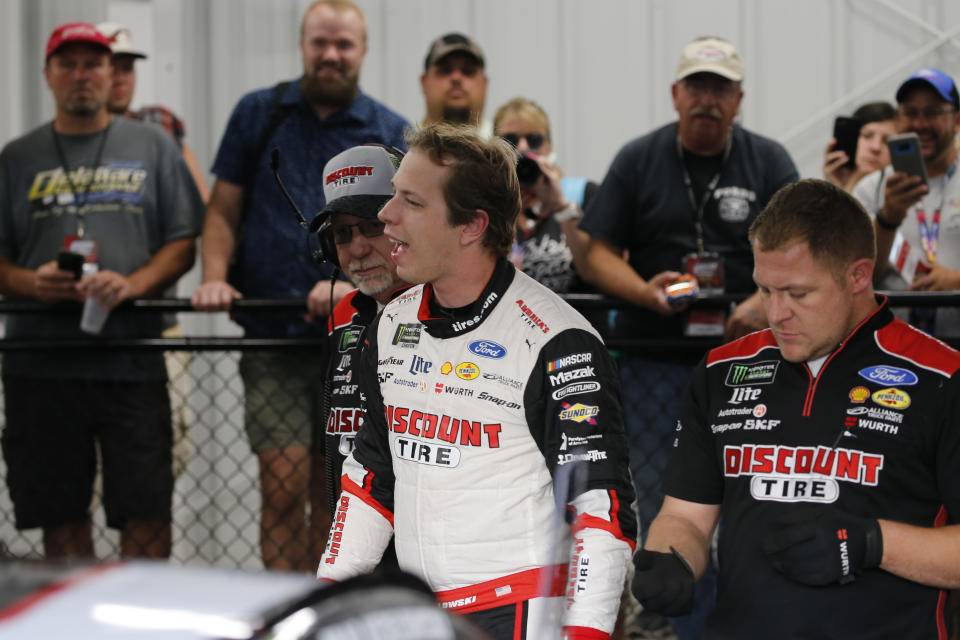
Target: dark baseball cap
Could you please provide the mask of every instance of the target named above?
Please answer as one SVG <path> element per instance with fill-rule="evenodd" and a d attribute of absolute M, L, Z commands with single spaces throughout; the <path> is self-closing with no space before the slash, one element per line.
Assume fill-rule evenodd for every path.
<path fill-rule="evenodd" d="M 74 22 L 61 25 L 52 32 L 47 42 L 45 58 L 49 59 L 61 46 L 74 43 L 85 43 L 101 47 L 109 54 L 112 50 L 109 40 L 92 24 L 81 22 Z"/>
<path fill-rule="evenodd" d="M 952 78 L 944 72 L 935 68 L 922 68 L 912 75 L 900 86 L 896 93 L 896 99 L 898 103 L 902 102 L 906 94 L 915 87 L 921 85 L 933 88 L 943 100 L 949 103 L 956 109 L 960 110 L 960 96 Z"/>
<path fill-rule="evenodd" d="M 463 33 L 452 32 L 439 37 L 432 42 L 428 50 L 424 63 L 424 71 L 444 57 L 454 52 L 462 52 L 474 57 L 482 68 L 486 65 L 482 50 L 477 43 Z"/>
<path fill-rule="evenodd" d="M 401 151 L 384 146 L 371 144 L 353 147 L 342 152 L 327 162 L 323 172 L 323 186 L 326 204 L 310 223 L 310 232 L 317 232 L 324 220 L 334 213 L 341 213 L 364 218 L 376 218 L 378 213 L 393 196 L 392 180 L 403 156 Z"/>

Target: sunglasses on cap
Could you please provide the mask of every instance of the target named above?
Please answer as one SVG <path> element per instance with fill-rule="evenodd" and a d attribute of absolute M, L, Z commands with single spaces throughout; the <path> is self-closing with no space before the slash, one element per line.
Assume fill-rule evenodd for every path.
<path fill-rule="evenodd" d="M 523 135 L 512 133 L 508 133 L 499 136 L 504 140 L 511 144 L 512 146 L 517 147 L 521 139 L 525 139 L 530 149 L 538 149 L 547 140 L 545 135 L 537 133 L 531 133 Z"/>
<path fill-rule="evenodd" d="M 334 243 L 339 245 L 351 243 L 353 237 L 353 231 L 354 227 L 358 228 L 361 234 L 367 238 L 375 238 L 380 236 L 384 233 L 385 223 L 376 219 L 371 220 L 365 220 L 349 225 L 340 225 L 336 224 L 331 226 L 331 232 Z"/>

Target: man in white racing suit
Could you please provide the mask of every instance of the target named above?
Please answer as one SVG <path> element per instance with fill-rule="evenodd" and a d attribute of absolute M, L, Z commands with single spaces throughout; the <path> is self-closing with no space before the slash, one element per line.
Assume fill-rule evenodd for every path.
<path fill-rule="evenodd" d="M 514 269 L 506 259 L 520 205 L 514 153 L 500 140 L 485 141 L 469 130 L 436 123 L 416 133 L 393 181 L 395 194 L 379 215 L 396 246 L 392 255 L 402 280 L 421 283 L 389 303 L 368 331 L 359 369 L 359 385 L 365 397 L 364 425 L 356 438 L 356 449 L 345 462 L 341 494 L 329 541 L 317 573 L 320 579 L 340 580 L 373 569 L 393 533 L 400 567 L 424 578 L 445 608 L 467 615 L 495 638 L 559 637 L 607 639 L 615 623 L 626 566 L 637 535 L 615 366 L 597 334 L 581 316 L 550 291 Z"/>

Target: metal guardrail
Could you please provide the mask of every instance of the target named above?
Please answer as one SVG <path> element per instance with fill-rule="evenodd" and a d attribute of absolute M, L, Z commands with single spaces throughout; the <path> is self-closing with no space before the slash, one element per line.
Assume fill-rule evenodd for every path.
<path fill-rule="evenodd" d="M 260 338 L 209 336 L 195 336 L 172 338 L 112 338 L 108 337 L 64 338 L 50 336 L 43 339 L 0 339 L 0 352 L 11 351 L 84 350 L 110 348 L 157 350 L 232 350 L 287 349 L 324 346 L 325 338 Z M 701 352 L 721 344 L 721 337 L 656 338 L 604 336 L 604 327 L 598 327 L 610 348 L 635 350 Z M 887 296 L 892 307 L 919 307 L 960 306 L 960 292 L 902 292 L 879 291 Z M 145 298 L 128 301 L 117 307 L 112 313 L 208 313 L 194 308 L 188 299 L 162 298 Z M 301 299 L 244 298 L 233 301 L 230 312 L 254 311 L 258 313 L 306 311 L 305 301 Z M 560 296 L 581 312 L 635 310 L 636 306 L 623 300 L 598 294 L 567 294 Z M 53 304 L 28 301 L 0 301 L 0 314 L 37 313 L 77 313 L 77 305 L 70 303 Z M 701 297 L 691 304 L 692 308 L 726 309 L 746 298 L 745 294 L 726 294 Z M 960 338 L 941 338 L 944 342 L 960 349 Z"/>
<path fill-rule="evenodd" d="M 244 400 L 246 392 L 238 369 L 242 351 L 254 349 L 268 351 L 322 349 L 326 339 L 318 337 L 261 339 L 237 337 L 202 336 L 178 338 L 59 338 L 52 336 L 39 339 L 0 339 L 0 352 L 41 352 L 75 350 L 107 352 L 122 349 L 164 351 L 167 358 L 174 438 L 173 453 L 175 477 L 172 560 L 181 563 L 198 563 L 247 568 L 261 568 L 258 527 L 261 510 L 260 477 L 256 455 L 250 449 L 245 430 Z M 607 346 L 623 355 L 671 352 L 692 355 L 720 344 L 721 338 L 644 339 L 639 327 L 635 337 L 607 339 Z M 0 459 L 0 552 L 5 546 L 13 557 L 36 557 L 43 552 L 39 530 L 15 531 L 5 485 L 7 470 Z M 607 297 L 581 294 L 565 296 L 568 301 L 597 323 L 609 326 L 612 313 L 634 308 L 630 304 Z M 140 299 L 125 303 L 114 313 L 197 313 L 185 299 Z M 960 293 L 899 293 L 889 296 L 893 306 L 960 306 Z M 236 301 L 232 310 L 263 313 L 301 311 L 306 309 L 304 300 L 241 299 Z M 95 551 L 101 559 L 119 556 L 117 532 L 106 527 L 101 508 L 93 508 Z M 0 314 L 35 313 L 79 313 L 78 305 L 0 301 Z M 635 468 L 651 470 L 637 488 L 644 495 L 652 495 L 660 482 L 654 461 L 635 460 Z M 727 308 L 744 296 L 716 296 L 695 301 L 696 307 Z M 653 420 L 670 410 L 642 394 L 643 414 Z M 266 401 L 280 415 L 290 407 L 268 394 Z M 624 388 L 646 389 L 650 382 L 639 378 L 625 381 Z M 0 393 L 0 428 L 4 427 L 3 397 Z M 668 449 L 672 433 L 662 443 Z"/>

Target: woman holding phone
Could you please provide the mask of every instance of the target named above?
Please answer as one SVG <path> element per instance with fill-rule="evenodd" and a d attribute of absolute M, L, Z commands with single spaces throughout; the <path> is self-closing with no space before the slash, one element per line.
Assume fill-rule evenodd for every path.
<path fill-rule="evenodd" d="M 890 103 L 880 101 L 864 104 L 855 111 L 852 117 L 861 123 L 852 168 L 849 163 L 851 159 L 847 152 L 837 148 L 839 142 L 836 137 L 832 138 L 826 148 L 824 156 L 823 174 L 825 179 L 851 193 L 861 178 L 888 165 L 890 160 L 886 142 L 887 138 L 896 134 L 894 119 L 897 111 Z"/>

